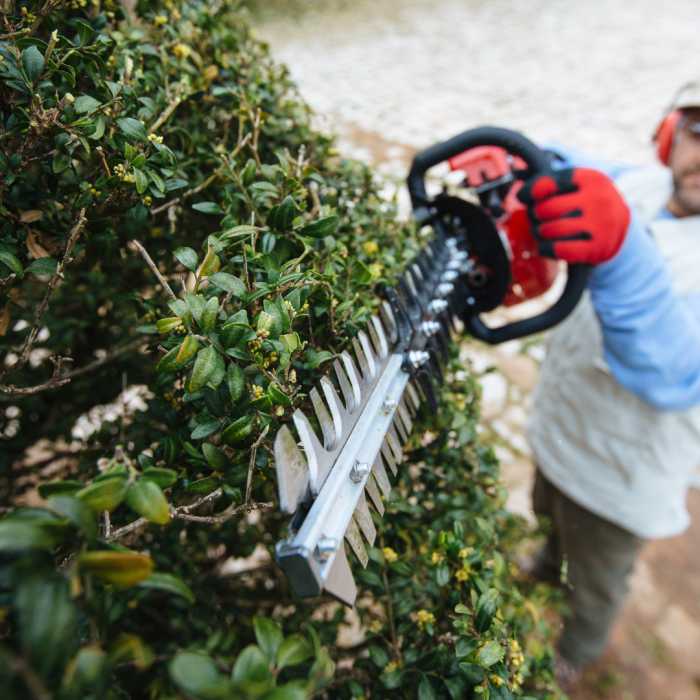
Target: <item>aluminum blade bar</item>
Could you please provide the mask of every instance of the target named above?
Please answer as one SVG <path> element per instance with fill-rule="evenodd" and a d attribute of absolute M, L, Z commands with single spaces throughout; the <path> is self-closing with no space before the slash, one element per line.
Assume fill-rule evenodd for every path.
<path fill-rule="evenodd" d="M 297 532 L 278 544 L 277 556 L 281 566 L 287 572 L 297 594 L 303 597 L 320 594 L 325 587 L 336 560 L 340 555 L 339 567 L 343 570 L 348 567 L 344 553 L 344 538 L 360 499 L 364 499 L 367 480 L 375 478 L 369 470 L 358 482 L 350 478 L 356 462 L 374 465 L 388 431 L 392 434 L 391 443 L 397 440 L 392 424 L 396 415 L 396 408 L 386 411 L 381 409 L 386 402 L 398 406 L 409 378 L 408 374 L 402 370 L 403 354 L 391 355 L 348 439 L 339 454 L 322 488 Z M 333 575 L 333 591 L 327 591 L 346 601 L 349 597 L 349 591 L 338 594 L 338 577 Z M 400 446 L 392 446 L 399 455 Z M 294 560 L 285 561 L 288 557 Z"/>

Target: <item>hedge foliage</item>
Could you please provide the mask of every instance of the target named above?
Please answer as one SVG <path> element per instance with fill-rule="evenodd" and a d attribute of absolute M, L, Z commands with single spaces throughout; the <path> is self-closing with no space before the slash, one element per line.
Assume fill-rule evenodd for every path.
<path fill-rule="evenodd" d="M 298 601 L 270 555 L 289 522 L 278 512 L 271 447 L 277 430 L 298 407 L 306 408 L 308 391 L 376 309 L 381 289 L 411 260 L 422 241 L 414 227 L 396 222 L 394 206 L 382 200 L 371 169 L 337 156 L 331 139 L 312 130 L 309 112 L 285 72 L 250 33 L 242 10 L 227 0 L 139 2 L 130 14 L 110 0 L 4 1 L 0 39 L 0 390 L 3 394 L 0 545 L 0 693 L 6 698 L 300 698 L 309 697 L 434 698 L 552 696 L 550 629 L 542 615 L 553 593 L 520 581 L 512 561 L 525 527 L 502 508 L 505 498 L 493 452 L 477 434 L 479 386 L 453 359 L 437 417 L 423 408 L 385 515 L 367 569 L 353 565 L 361 590 L 356 617 L 364 633 L 343 643 L 344 609 L 328 600 Z"/>

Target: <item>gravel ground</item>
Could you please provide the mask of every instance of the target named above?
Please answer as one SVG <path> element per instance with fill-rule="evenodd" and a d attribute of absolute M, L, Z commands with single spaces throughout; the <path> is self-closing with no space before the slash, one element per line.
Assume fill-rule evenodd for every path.
<path fill-rule="evenodd" d="M 390 179 L 404 178 L 412 156 L 418 150 L 478 125 L 495 124 L 523 131 L 535 140 L 558 139 L 607 157 L 642 163 L 655 161 L 649 138 L 677 87 L 698 75 L 700 3 L 687 0 L 664 3 L 648 0 L 528 0 L 416 0 L 342 3 L 313 14 L 314 1 L 306 0 L 306 12 L 296 20 L 275 5 L 263 14 L 258 26 L 276 57 L 285 62 L 323 126 L 340 134 L 340 149 L 373 164 Z M 612 635 L 607 653 L 572 694 L 573 699 L 601 697 L 619 700 L 700 700 L 700 559 L 696 545 L 700 534 L 700 493 L 692 492 L 688 502 L 696 522 L 684 536 L 647 545 L 630 580 L 631 593 Z M 523 431 L 544 350 L 538 341 L 512 342 L 495 349 L 472 343 L 463 345 L 462 356 L 483 377 L 484 433 L 495 442 L 510 493 L 509 508 L 530 518 L 533 463 Z M 405 215 L 408 209 L 406 192 L 399 193 Z"/>

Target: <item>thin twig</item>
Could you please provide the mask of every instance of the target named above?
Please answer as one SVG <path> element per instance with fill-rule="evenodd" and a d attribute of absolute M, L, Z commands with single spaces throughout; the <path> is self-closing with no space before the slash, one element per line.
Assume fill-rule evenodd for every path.
<path fill-rule="evenodd" d="M 209 524 L 222 524 L 241 512 L 249 512 L 253 510 L 271 508 L 274 504 L 270 502 L 258 503 L 245 503 L 232 510 L 217 516 L 199 516 L 189 515 L 191 511 L 208 502 L 218 499 L 223 494 L 220 488 L 201 498 L 192 504 L 178 507 L 170 507 L 170 519 L 178 519 L 193 522 L 197 522 Z M 114 541 L 149 523 L 148 519 L 144 518 L 139 519 L 112 532 L 109 538 L 105 537 L 108 541 Z"/>
<path fill-rule="evenodd" d="M 102 514 L 103 520 L 103 538 L 109 541 L 111 534 L 111 523 L 110 516 L 108 511 L 104 511 Z"/>
<path fill-rule="evenodd" d="M 177 298 L 170 287 L 167 282 L 158 269 L 146 250 L 140 242 L 134 240 L 132 241 L 139 251 L 141 255 L 147 263 L 154 273 L 163 287 L 172 299 L 176 299 Z"/>
<path fill-rule="evenodd" d="M 155 215 L 169 208 L 178 204 L 186 198 L 198 193 L 207 187 L 218 177 L 227 165 L 225 160 L 214 173 L 202 183 L 196 187 L 186 191 L 179 197 L 173 199 L 166 203 L 152 209 L 150 214 Z M 237 155 L 240 150 L 248 141 L 253 135 L 249 133 L 245 137 L 240 145 L 239 144 L 228 157 L 232 159 Z"/>
<path fill-rule="evenodd" d="M 48 308 L 48 304 L 56 288 L 64 270 L 71 260 L 70 255 L 79 236 L 87 221 L 85 217 L 85 207 L 79 213 L 78 220 L 70 231 L 68 241 L 64 255 L 49 283 L 48 288 L 41 305 L 36 315 L 34 323 L 18 359 L 0 375 L 0 385 L 2 385 L 9 376 L 23 367 L 26 362 L 39 330 L 42 319 Z"/>
<path fill-rule="evenodd" d="M 117 349 L 115 349 L 108 353 L 103 357 L 83 366 L 68 372 L 63 377 L 69 380 L 88 373 L 110 362 L 115 359 L 136 349 L 147 342 L 141 338 Z"/>
<path fill-rule="evenodd" d="M 250 498 L 252 487 L 252 479 L 257 450 L 260 445 L 263 441 L 268 432 L 270 424 L 268 423 L 265 427 L 257 440 L 253 445 L 251 449 L 251 455 L 249 465 L 246 488 L 245 505 L 250 505 L 251 501 Z"/>
<path fill-rule="evenodd" d="M 152 134 L 163 124 L 182 101 L 183 97 L 183 93 L 186 87 L 185 83 L 181 81 L 178 85 L 175 96 L 173 97 L 168 106 L 148 130 L 148 134 Z"/>
<path fill-rule="evenodd" d="M 8 288 L 12 286 L 16 279 L 16 275 L 13 271 L 8 277 L 0 281 L 0 293 L 4 292 Z"/>

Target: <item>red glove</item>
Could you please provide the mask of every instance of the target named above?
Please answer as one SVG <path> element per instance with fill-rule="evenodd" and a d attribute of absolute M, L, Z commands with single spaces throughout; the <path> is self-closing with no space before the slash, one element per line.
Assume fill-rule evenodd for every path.
<path fill-rule="evenodd" d="M 528 208 L 528 215 L 533 225 L 532 232 L 539 241 L 538 251 L 541 256 L 565 260 L 569 263 L 584 263 L 595 265 L 605 262 L 614 257 L 623 244 L 630 221 L 630 211 L 614 184 L 607 176 L 596 170 L 580 167 L 561 170 L 526 181 L 517 196 Z"/>

